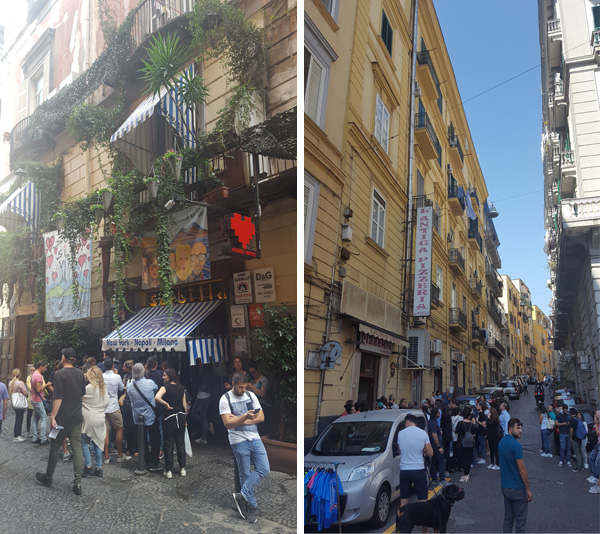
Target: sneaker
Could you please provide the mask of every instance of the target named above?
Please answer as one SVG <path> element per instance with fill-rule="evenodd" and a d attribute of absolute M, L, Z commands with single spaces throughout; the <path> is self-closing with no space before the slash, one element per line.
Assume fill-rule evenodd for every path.
<path fill-rule="evenodd" d="M 445 477 L 450 477 L 450 475 L 449 471 L 445 471 Z"/>
<path fill-rule="evenodd" d="M 132 459 L 132 457 L 124 454 L 124 455 L 117 458 L 117 463 L 122 463 L 126 461 L 128 461 Z"/>
<path fill-rule="evenodd" d="M 494 465 L 492 469 L 495 470 L 500 470 L 500 467 L 498 465 Z"/>
<path fill-rule="evenodd" d="M 49 445 L 49 441 L 47 440 L 46 441 L 42 441 L 41 440 L 40 445 L 43 446 Z"/>
<path fill-rule="evenodd" d="M 246 519 L 248 523 L 256 523 L 257 521 L 256 513 L 257 507 L 248 504 L 247 509 L 247 514 Z"/>
<path fill-rule="evenodd" d="M 102 468 L 96 468 L 92 474 L 92 476 L 98 477 L 101 478 L 103 477 L 103 472 Z"/>
<path fill-rule="evenodd" d="M 74 494 L 80 496 L 82 493 L 81 485 L 75 485 L 74 484 L 73 489 Z"/>
<path fill-rule="evenodd" d="M 92 475 L 93 471 L 92 470 L 91 464 L 89 467 L 84 467 L 84 468 L 82 472 L 82 477 L 84 477 L 86 478 Z"/>
<path fill-rule="evenodd" d="M 543 455 L 544 453 L 544 451 L 540 449 L 539 451 L 538 449 L 538 454 Z"/>
<path fill-rule="evenodd" d="M 180 468 L 180 476 L 185 477 L 187 473 L 185 468 Z"/>
<path fill-rule="evenodd" d="M 170 471 L 166 471 L 166 469 L 163 473 L 163 476 L 168 479 L 172 479 L 172 472 Z"/>
<path fill-rule="evenodd" d="M 562 467 L 563 466 L 563 462 L 561 461 L 559 461 L 558 466 L 558 467 Z"/>
<path fill-rule="evenodd" d="M 587 463 L 584 464 L 584 469 L 587 469 L 585 470 L 589 469 L 589 464 Z"/>
<path fill-rule="evenodd" d="M 580 470 L 576 467 L 571 470 L 575 473 L 579 471 Z"/>
<path fill-rule="evenodd" d="M 484 464 L 486 463 L 485 459 L 481 458 L 477 460 L 477 463 L 480 464 Z"/>
<path fill-rule="evenodd" d="M 207 440 L 201 437 L 198 437 L 200 438 L 193 440 L 198 444 L 207 444 Z"/>
<path fill-rule="evenodd" d="M 158 465 L 156 466 L 151 466 L 147 469 L 151 472 L 160 472 L 164 470 L 164 467 Z"/>
<path fill-rule="evenodd" d="M 104 464 L 108 464 L 110 461 L 111 460 L 110 456 L 106 458 L 104 458 Z"/>
<path fill-rule="evenodd" d="M 569 461 L 567 461 L 567 465 L 568 467 L 572 467 L 572 463 Z"/>
<path fill-rule="evenodd" d="M 246 519 L 248 512 L 248 505 L 246 501 L 243 497 L 241 493 L 237 492 L 233 494 L 234 501 L 237 509 L 242 518 Z"/>
<path fill-rule="evenodd" d="M 67 461 L 71 460 L 73 456 L 72 455 L 71 453 L 67 453 L 66 455 L 63 455 L 63 461 Z"/>
<path fill-rule="evenodd" d="M 13 442 L 23 442 L 27 440 L 21 436 L 19 436 L 15 438 L 14 437 Z"/>
<path fill-rule="evenodd" d="M 164 458 L 164 454 L 163 450 L 160 450 L 159 455 L 159 460 L 162 460 Z"/>
<path fill-rule="evenodd" d="M 494 468 L 494 464 L 491 464 L 487 465 L 488 470 L 489 469 L 493 469 Z"/>
<path fill-rule="evenodd" d="M 596 485 L 594 486 L 593 486 L 589 489 L 589 493 L 598 494 L 600 494 L 600 486 Z"/>
<path fill-rule="evenodd" d="M 587 479 L 586 480 L 592 484 L 597 484 L 598 482 L 598 478 L 594 477 L 595 476 L 591 476 Z"/>
<path fill-rule="evenodd" d="M 45 473 L 43 473 L 37 472 L 35 476 L 38 481 L 39 482 L 48 487 L 52 485 L 52 479 L 47 477 Z"/>

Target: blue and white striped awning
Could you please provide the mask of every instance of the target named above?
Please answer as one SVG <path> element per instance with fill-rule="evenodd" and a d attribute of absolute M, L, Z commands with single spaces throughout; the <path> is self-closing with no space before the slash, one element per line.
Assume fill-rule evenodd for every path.
<path fill-rule="evenodd" d="M 221 304 L 220 300 L 212 301 L 188 303 L 174 306 L 169 321 L 169 309 L 165 306 L 159 306 L 144 308 L 139 311 L 119 328 L 111 333 L 102 340 L 102 350 L 172 350 L 182 352 L 186 352 L 186 337 Z"/>
<path fill-rule="evenodd" d="M 175 133 L 174 135 L 167 134 L 168 139 L 166 145 L 168 149 L 172 148 L 177 149 L 182 147 L 176 146 L 182 143 L 187 147 L 195 148 L 195 109 L 186 107 L 181 101 L 177 89 L 174 94 L 170 94 L 166 88 L 162 88 L 159 95 L 150 95 L 143 100 L 111 137 L 110 142 L 127 155 L 141 172 L 146 175 L 150 174 L 155 159 L 160 155 L 156 146 L 155 135 L 164 135 L 162 131 L 152 124 L 151 118 L 155 113 L 164 116 Z M 189 184 L 196 182 L 196 170 L 185 171 L 185 181 Z M 194 66 L 190 65 L 186 70 L 194 75 Z"/>
<path fill-rule="evenodd" d="M 228 352 L 229 344 L 228 339 L 222 338 L 204 338 L 198 339 L 188 340 L 188 349 L 190 366 L 195 365 L 198 358 L 200 358 L 203 364 L 207 364 L 211 362 L 218 362 L 223 361 L 224 357 Z"/>
<path fill-rule="evenodd" d="M 0 225 L 7 230 L 13 230 L 25 224 L 33 231 L 37 231 L 39 220 L 39 210 L 40 198 L 33 183 L 29 182 L 16 191 L 0 205 Z"/>

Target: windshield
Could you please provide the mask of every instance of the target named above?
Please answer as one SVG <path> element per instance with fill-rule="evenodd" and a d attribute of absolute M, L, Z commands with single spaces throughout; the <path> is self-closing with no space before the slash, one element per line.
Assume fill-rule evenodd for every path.
<path fill-rule="evenodd" d="M 506 388 L 511 388 L 515 387 L 514 382 L 502 382 L 501 385 L 501 387 Z"/>
<path fill-rule="evenodd" d="M 338 456 L 367 455 L 379 454 L 386 449 L 392 425 L 392 422 L 375 422 L 359 421 L 350 423 L 337 423 L 330 426 L 317 442 L 312 451 L 315 455 Z"/>

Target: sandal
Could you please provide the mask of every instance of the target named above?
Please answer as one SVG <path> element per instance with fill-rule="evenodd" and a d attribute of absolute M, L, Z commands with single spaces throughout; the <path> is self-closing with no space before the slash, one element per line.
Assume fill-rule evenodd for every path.
<path fill-rule="evenodd" d="M 469 482 L 470 475 L 466 475 L 464 478 L 464 482 L 467 483 Z"/>

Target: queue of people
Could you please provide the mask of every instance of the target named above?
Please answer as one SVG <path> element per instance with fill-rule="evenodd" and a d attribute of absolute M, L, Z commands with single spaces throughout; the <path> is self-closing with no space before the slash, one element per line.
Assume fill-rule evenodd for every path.
<path fill-rule="evenodd" d="M 128 462 L 138 455 L 137 423 L 143 423 L 145 468 L 151 472 L 161 472 L 166 479 L 172 479 L 174 472 L 185 478 L 187 454 L 192 454 L 187 425 L 196 432 L 196 443 L 206 444 L 209 431 L 207 408 L 212 382 L 212 372 L 199 364 L 192 384 L 196 394 L 194 398 L 180 381 L 179 373 L 166 362 L 159 368 L 156 356 L 150 356 L 145 363 L 128 360 L 120 366 L 111 351 L 104 353 L 104 361 L 97 363 L 94 358 L 85 358 L 82 367 L 76 367 L 78 359 L 74 349 L 64 348 L 47 383 L 43 375 L 49 365 L 44 361 L 36 362 L 26 383 L 19 369 L 14 369 L 8 388 L 0 382 L 0 430 L 10 400 L 15 413 L 14 443 L 26 442 L 29 436 L 33 444 L 50 445 L 49 457 L 45 472 L 36 473 L 37 482 L 52 487 L 54 473 L 61 455 L 64 461 L 72 460 L 74 473 L 72 488 L 76 495 L 82 495 L 82 478 L 103 477 L 104 468 L 116 451 L 116 463 Z M 221 397 L 218 408 L 220 418 L 227 432 L 236 463 L 236 491 L 232 493 L 234 503 L 241 516 L 250 523 L 256 523 L 257 505 L 254 490 L 264 477 L 269 474 L 269 463 L 261 438 L 261 428 L 267 432 L 269 419 L 268 382 L 255 362 L 249 361 L 249 372 L 244 371 L 241 360 L 236 357 L 232 374 L 228 379 L 226 393 Z M 31 402 L 32 424 L 23 436 L 23 422 Z"/>

